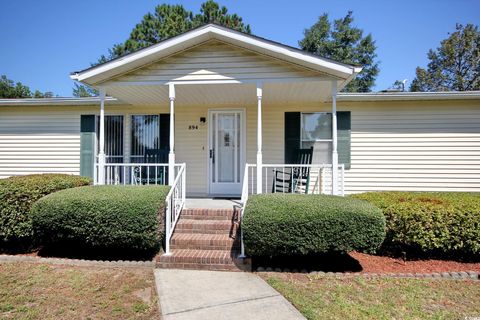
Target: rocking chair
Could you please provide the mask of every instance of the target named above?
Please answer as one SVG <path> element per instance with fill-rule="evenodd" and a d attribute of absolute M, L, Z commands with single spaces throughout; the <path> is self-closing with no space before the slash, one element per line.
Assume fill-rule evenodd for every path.
<path fill-rule="evenodd" d="M 310 167 L 297 167 L 293 166 L 290 168 L 286 168 L 279 170 L 274 168 L 272 191 L 272 193 L 303 193 L 307 194 L 308 192 L 310 180 Z M 297 149 L 296 151 L 294 164 L 307 165 L 312 164 L 313 152 L 313 147 L 306 149 Z"/>

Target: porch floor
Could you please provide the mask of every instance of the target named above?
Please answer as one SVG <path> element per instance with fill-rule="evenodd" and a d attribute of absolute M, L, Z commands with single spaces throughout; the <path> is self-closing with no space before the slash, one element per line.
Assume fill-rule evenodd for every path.
<path fill-rule="evenodd" d="M 240 206 L 240 199 L 225 199 L 203 198 L 187 198 L 185 204 L 185 209 L 233 209 L 236 207 Z"/>

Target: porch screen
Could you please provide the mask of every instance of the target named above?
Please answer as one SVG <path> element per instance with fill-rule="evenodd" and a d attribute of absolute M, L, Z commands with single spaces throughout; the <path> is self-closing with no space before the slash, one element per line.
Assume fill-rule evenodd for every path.
<path fill-rule="evenodd" d="M 123 163 L 124 134 L 124 116 L 120 115 L 105 115 L 105 147 L 106 163 Z M 96 124 L 97 140 L 97 154 L 98 156 L 99 134 L 99 127 L 100 125 L 99 120 L 99 116 L 97 116 Z"/>

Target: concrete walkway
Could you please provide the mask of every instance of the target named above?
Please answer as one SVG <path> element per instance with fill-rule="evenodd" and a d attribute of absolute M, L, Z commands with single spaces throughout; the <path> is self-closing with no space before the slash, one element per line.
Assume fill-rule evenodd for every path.
<path fill-rule="evenodd" d="M 168 269 L 155 269 L 155 278 L 162 316 L 166 320 L 194 319 L 198 320 L 205 319 L 211 320 L 218 319 L 241 320 L 274 319 L 278 320 L 287 319 L 305 319 L 285 298 L 254 274 L 241 272 L 224 272 Z"/>

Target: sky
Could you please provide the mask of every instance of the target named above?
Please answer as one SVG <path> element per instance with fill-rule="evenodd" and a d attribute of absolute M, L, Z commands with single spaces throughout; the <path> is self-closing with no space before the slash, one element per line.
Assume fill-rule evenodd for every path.
<path fill-rule="evenodd" d="M 127 39 L 132 29 L 147 12 L 153 12 L 156 5 L 162 3 L 181 4 L 189 10 L 197 12 L 203 1 L 127 0 L 0 0 L 0 74 L 29 86 L 33 90 L 50 91 L 59 96 L 72 96 L 73 81 L 69 79 L 70 72 L 82 70 L 98 59 L 101 54 L 106 54 L 113 44 L 122 42 Z M 251 26 L 253 34 L 296 47 L 303 36 L 303 31 L 315 23 L 320 15 L 327 12 L 332 19 L 344 17 L 350 9 L 354 14 L 354 25 L 364 30 L 364 35 L 371 33 L 376 43 L 380 72 L 373 91 L 383 90 L 391 86 L 395 80 L 408 79 L 407 86 L 413 80 L 416 66 L 426 67 L 428 50 L 437 47 L 455 28 L 456 23 L 466 23 L 480 24 L 480 0 L 406 0 L 402 1 L 378 0 L 297 0 L 293 1 L 239 0 L 217 0 L 221 5 L 225 5 L 231 13 L 237 13 Z"/>

